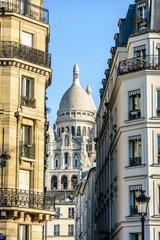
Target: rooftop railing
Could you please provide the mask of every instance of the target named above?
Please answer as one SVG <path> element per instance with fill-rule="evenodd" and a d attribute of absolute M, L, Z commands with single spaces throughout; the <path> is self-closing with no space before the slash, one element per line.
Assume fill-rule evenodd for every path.
<path fill-rule="evenodd" d="M 48 24 L 49 22 L 49 11 L 47 9 L 43 8 L 40 7 L 27 1 L 21 0 L 16 0 L 10 1 L 12 0 L 6 0 L 4 1 L 0 0 L 0 8 L 3 7 L 4 7 L 5 12 L 12 12 L 20 14 L 28 17 L 35 20 Z"/>
<path fill-rule="evenodd" d="M 0 188 L 0 207 L 11 207 L 30 208 L 42 210 L 54 210 L 55 206 L 55 204 L 54 197 L 48 195 L 41 192 L 37 192 L 25 190 L 9 188 Z"/>
<path fill-rule="evenodd" d="M 44 52 L 40 50 L 15 42 L 11 41 L 0 41 L 0 58 L 16 58 L 30 62 L 36 64 L 49 68 L 51 67 L 51 54 L 47 53 L 49 52 Z"/>
<path fill-rule="evenodd" d="M 152 70 L 160 70 L 160 56 L 152 55 L 146 55 L 145 57 L 141 57 L 139 56 L 135 58 L 123 60 L 124 61 L 120 61 L 118 71 L 118 75 L 123 75 L 129 73 L 135 72 L 147 69 Z"/>

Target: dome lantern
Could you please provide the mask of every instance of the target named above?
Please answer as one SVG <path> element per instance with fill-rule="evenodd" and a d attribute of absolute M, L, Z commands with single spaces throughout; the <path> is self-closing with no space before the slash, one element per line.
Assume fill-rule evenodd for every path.
<path fill-rule="evenodd" d="M 73 68 L 73 84 L 79 84 L 79 67 L 77 63 L 77 60 Z"/>

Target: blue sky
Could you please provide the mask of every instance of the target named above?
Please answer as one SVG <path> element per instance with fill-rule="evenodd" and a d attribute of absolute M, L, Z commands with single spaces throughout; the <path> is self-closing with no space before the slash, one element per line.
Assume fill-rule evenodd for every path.
<path fill-rule="evenodd" d="M 119 18 L 125 18 L 129 5 L 135 2 L 132 0 L 56 0 L 44 0 L 44 8 L 49 9 L 50 29 L 50 40 L 49 51 L 52 55 L 52 68 L 53 72 L 51 85 L 47 91 L 47 105 L 51 110 L 49 117 L 50 126 L 52 127 L 55 120 L 61 98 L 67 89 L 71 86 L 73 77 L 73 68 L 76 58 L 80 71 L 80 84 L 85 90 L 89 81 L 92 91 L 92 96 L 98 109 L 100 100 L 99 97 L 99 90 L 102 86 L 101 82 L 104 77 L 104 72 L 107 67 L 107 61 L 110 56 L 110 50 L 113 45 L 114 47 L 114 34 L 119 31 L 117 26 Z"/>

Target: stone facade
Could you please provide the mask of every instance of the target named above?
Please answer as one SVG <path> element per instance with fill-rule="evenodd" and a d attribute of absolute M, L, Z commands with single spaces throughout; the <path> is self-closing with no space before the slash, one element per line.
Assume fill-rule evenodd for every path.
<path fill-rule="evenodd" d="M 43 1 L 32 1 L 30 3 L 24 2 L 16 2 L 4 1 L 0 3 L 0 7 L 4 7 L 6 13 L 0 18 L 1 32 L 0 61 L 0 140 L 1 152 L 9 154 L 12 157 L 6 161 L 6 167 L 1 165 L 1 173 L 0 210 L 0 233 L 6 236 L 7 240 L 17 240 L 42 239 L 42 227 L 44 222 L 48 221 L 54 212 L 45 210 L 44 203 L 45 200 L 43 192 L 44 188 L 44 134 L 46 130 L 45 107 L 45 90 L 50 85 L 52 71 L 50 67 L 50 56 L 48 52 L 49 33 L 50 29 L 46 18 L 42 17 L 49 12 L 43 8 Z"/>

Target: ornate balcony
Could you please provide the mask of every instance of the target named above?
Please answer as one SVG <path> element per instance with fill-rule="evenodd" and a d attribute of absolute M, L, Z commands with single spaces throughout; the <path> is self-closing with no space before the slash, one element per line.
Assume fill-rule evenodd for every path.
<path fill-rule="evenodd" d="M 30 108 L 36 108 L 36 100 L 35 99 L 24 96 L 21 96 L 21 106 L 29 107 Z"/>
<path fill-rule="evenodd" d="M 39 65 L 49 68 L 51 68 L 51 54 L 36 49 L 16 42 L 10 41 L 0 41 L 0 58 L 17 58 L 23 60 Z"/>
<path fill-rule="evenodd" d="M 138 214 L 138 208 L 135 204 L 134 206 L 130 206 L 130 215 L 133 215 Z"/>
<path fill-rule="evenodd" d="M 130 59 L 125 59 L 127 60 L 120 61 L 118 71 L 118 75 L 123 75 L 129 73 L 135 72 L 147 69 L 152 70 L 160 70 L 160 56 L 157 55 L 157 56 L 148 55 L 143 58 L 144 57 L 138 57 Z"/>
<path fill-rule="evenodd" d="M 25 157 L 31 159 L 35 159 L 35 144 L 28 144 L 25 142 L 21 141 L 20 144 L 20 151 L 19 153 L 20 157 Z"/>
<path fill-rule="evenodd" d="M 0 207 L 12 207 L 29 208 L 43 210 L 54 210 L 55 206 L 55 202 L 54 197 L 48 195 L 41 192 L 36 192 L 24 190 L 9 188 L 0 188 Z"/>
<path fill-rule="evenodd" d="M 21 0 L 14 0 L 13 2 L 10 0 L 0 0 L 0 7 L 4 7 L 6 13 L 7 12 L 12 12 L 20 14 L 35 20 L 48 24 L 49 22 L 49 11 L 47 9 L 43 8 L 40 7 L 27 1 Z"/>
<path fill-rule="evenodd" d="M 132 157 L 134 158 L 130 158 L 130 166 L 138 166 L 142 164 L 141 157 Z"/>
<path fill-rule="evenodd" d="M 132 120 L 141 118 L 141 111 L 136 109 L 135 110 L 131 110 L 129 113 L 129 120 Z"/>

